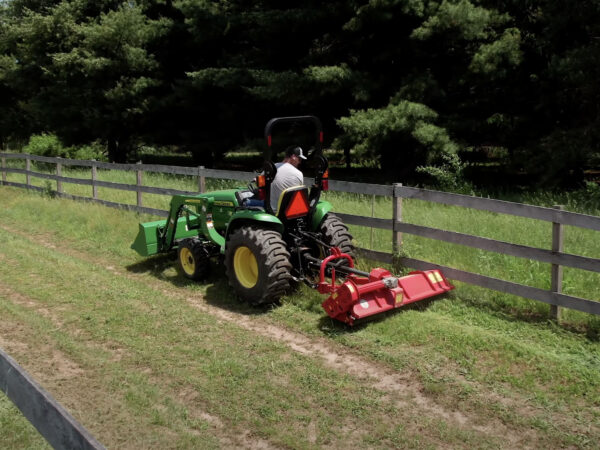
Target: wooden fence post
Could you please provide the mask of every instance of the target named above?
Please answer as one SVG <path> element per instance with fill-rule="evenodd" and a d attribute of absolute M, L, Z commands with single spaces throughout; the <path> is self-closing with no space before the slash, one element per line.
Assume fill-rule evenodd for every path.
<path fill-rule="evenodd" d="M 373 249 L 373 245 L 374 229 L 372 226 L 370 229 L 370 245 L 369 247 L 372 251 Z M 371 206 L 371 217 L 374 217 L 375 201 L 375 196 L 373 193 L 372 197 Z"/>
<path fill-rule="evenodd" d="M 62 165 L 59 161 L 56 164 L 56 173 L 57 177 L 62 177 Z M 60 194 L 64 193 L 63 192 L 63 188 L 61 179 L 57 179 L 56 182 L 57 188 L 57 192 Z M 57 158 L 60 159 L 60 157 Z"/>
<path fill-rule="evenodd" d="M 396 195 L 396 187 L 401 187 L 403 183 L 393 183 L 393 194 L 392 198 L 393 202 L 393 241 L 392 243 L 393 253 L 396 254 L 401 251 L 402 247 L 402 233 L 396 231 L 396 222 L 402 222 L 402 197 Z"/>
<path fill-rule="evenodd" d="M 142 185 L 142 170 L 137 169 L 137 188 L 138 186 L 137 193 L 137 205 L 138 207 L 142 207 L 142 191 L 139 189 Z M 142 164 L 142 161 L 138 161 L 137 164 L 140 165 Z"/>
<path fill-rule="evenodd" d="M 563 225 L 560 223 L 553 222 L 552 227 L 552 252 L 563 252 L 564 234 Z M 562 293 L 563 267 L 557 264 L 551 264 L 551 291 L 557 293 Z M 551 318 L 560 321 L 561 315 L 561 310 L 559 306 L 555 305 L 550 305 L 550 312 Z M 564 210 L 564 206 L 560 205 L 554 205 L 554 209 L 560 210 Z"/>
<path fill-rule="evenodd" d="M 4 185 L 7 181 L 7 175 L 5 170 L 6 168 L 6 158 L 3 156 L 1 159 L 2 177 L 2 182 Z"/>
<path fill-rule="evenodd" d="M 204 174 L 204 171 L 205 167 L 203 166 L 199 166 L 198 169 L 198 189 L 200 193 L 204 193 L 206 190 L 206 178 Z"/>
<path fill-rule="evenodd" d="M 31 176 L 29 172 L 30 172 L 31 168 L 31 161 L 29 157 L 26 157 L 26 184 L 28 189 L 30 188 L 31 184 Z"/>
<path fill-rule="evenodd" d="M 92 193 L 93 197 L 92 198 L 96 200 L 98 199 L 98 189 L 96 184 L 97 176 L 97 166 L 95 163 L 95 159 L 92 165 Z"/>

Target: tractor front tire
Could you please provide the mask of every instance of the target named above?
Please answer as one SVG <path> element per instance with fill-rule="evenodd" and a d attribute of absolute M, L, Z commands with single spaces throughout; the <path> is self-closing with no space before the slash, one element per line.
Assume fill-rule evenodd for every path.
<path fill-rule="evenodd" d="M 280 233 L 272 230 L 249 227 L 241 227 L 230 234 L 226 243 L 225 258 L 226 273 L 231 286 L 239 297 L 252 305 L 270 304 L 275 303 L 289 290 L 292 279 L 290 272 L 292 268 L 290 261 L 290 255 Z"/>
<path fill-rule="evenodd" d="M 178 256 L 179 266 L 182 272 L 187 278 L 198 281 L 206 279 L 210 272 L 210 256 L 209 252 L 199 239 L 193 238 L 182 240 L 178 245 Z"/>

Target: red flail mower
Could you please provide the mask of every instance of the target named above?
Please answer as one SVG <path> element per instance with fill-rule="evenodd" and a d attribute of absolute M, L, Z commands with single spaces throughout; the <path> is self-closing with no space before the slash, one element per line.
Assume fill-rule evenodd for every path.
<path fill-rule="evenodd" d="M 442 274 L 439 270 L 415 271 L 403 277 L 396 277 L 387 270 L 380 268 L 372 269 L 369 273 L 356 270 L 351 256 L 334 247 L 330 255 L 321 262 L 320 273 L 320 280 L 317 286 L 318 291 L 329 296 L 322 304 L 328 316 L 352 326 L 355 321 L 448 292 L 454 288 Z M 336 265 L 338 271 L 347 274 L 345 280 L 340 284 L 336 284 Z M 325 281 L 326 273 L 330 267 L 331 282 Z M 342 260 L 347 262 L 343 265 L 338 264 Z"/>

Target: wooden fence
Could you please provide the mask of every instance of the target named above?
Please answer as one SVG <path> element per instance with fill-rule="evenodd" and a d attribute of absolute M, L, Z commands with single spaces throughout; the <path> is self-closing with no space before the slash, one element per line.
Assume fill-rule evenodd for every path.
<path fill-rule="evenodd" d="M 49 443 L 55 449 L 63 449 L 101 450 L 105 448 L 57 402 L 40 386 L 13 359 L 0 348 L 0 390 L 20 409 L 23 414 Z"/>
<path fill-rule="evenodd" d="M 382 185 L 329 180 L 330 190 L 334 191 L 392 197 L 393 219 L 384 219 L 347 214 L 337 213 L 347 224 L 356 225 L 392 231 L 394 252 L 400 250 L 404 233 L 551 264 L 551 290 L 541 289 L 408 257 L 400 257 L 395 260 L 405 266 L 419 270 L 438 268 L 450 279 L 551 304 L 552 316 L 558 319 L 560 315 L 560 306 L 593 314 L 600 315 L 600 302 L 568 295 L 562 293 L 562 267 L 566 266 L 600 273 L 600 259 L 563 253 L 563 224 L 600 231 L 600 217 L 563 211 L 561 207 L 549 208 L 484 198 L 435 191 L 404 186 L 400 184 Z M 31 184 L 31 176 L 56 181 L 56 194 L 63 197 L 99 203 L 107 206 L 120 208 L 167 217 L 167 211 L 143 206 L 142 193 L 169 195 L 205 192 L 205 178 L 212 178 L 248 181 L 255 175 L 251 172 L 245 172 L 207 169 L 203 167 L 185 167 L 139 164 L 118 164 L 45 157 L 22 154 L 0 153 L 2 182 L 6 185 L 43 190 Z M 402 199 L 413 199 L 547 221 L 553 223 L 552 250 L 537 248 L 402 222 Z M 194 176 L 198 178 L 198 192 L 143 186 L 143 172 L 161 173 Z M 137 205 L 127 205 L 98 199 L 97 187 L 102 187 L 137 192 Z M 134 185 L 101 181 L 97 179 L 97 169 L 133 171 L 137 173 L 137 181 Z M 62 176 L 62 166 L 77 166 L 90 167 L 92 171 L 91 179 L 70 178 Z M 63 192 L 62 183 L 72 183 L 91 186 L 91 197 L 72 196 Z M 394 254 L 364 249 L 358 249 L 365 257 L 389 264 L 394 262 Z M 31 161 L 56 164 L 56 174 L 40 173 L 31 170 Z M 25 169 L 7 168 L 7 159 L 25 159 Z M 7 173 L 25 174 L 27 183 L 7 182 Z M 313 181 L 308 178 L 304 181 L 309 185 Z"/>

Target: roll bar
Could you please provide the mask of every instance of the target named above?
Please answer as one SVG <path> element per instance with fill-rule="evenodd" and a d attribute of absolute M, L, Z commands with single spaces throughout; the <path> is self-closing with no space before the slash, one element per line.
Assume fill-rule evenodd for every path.
<path fill-rule="evenodd" d="M 327 158 L 323 154 L 323 130 L 321 121 L 318 117 L 311 115 L 303 116 L 290 116 L 273 118 L 268 121 L 265 127 L 265 137 L 267 146 L 263 168 L 266 180 L 266 189 L 265 210 L 270 213 L 274 214 L 270 207 L 270 186 L 276 174 L 277 170 L 272 160 L 272 153 L 271 155 L 273 140 L 272 133 L 275 126 L 282 123 L 288 123 L 309 122 L 313 124 L 315 128 L 315 151 L 311 154 L 311 158 L 316 162 L 316 166 L 315 183 L 312 187 L 309 196 L 309 205 L 310 209 L 309 216 L 313 214 L 323 188 L 323 176 L 327 170 L 328 166 Z"/>
<path fill-rule="evenodd" d="M 272 131 L 275 125 L 282 123 L 310 122 L 314 124 L 315 128 L 315 146 L 316 154 L 322 154 L 323 135 L 323 131 L 321 122 L 319 118 L 311 115 L 306 116 L 292 116 L 272 118 L 265 126 L 265 136 L 268 152 L 265 156 L 265 160 L 271 160 L 271 155 L 270 153 L 272 145 Z"/>

